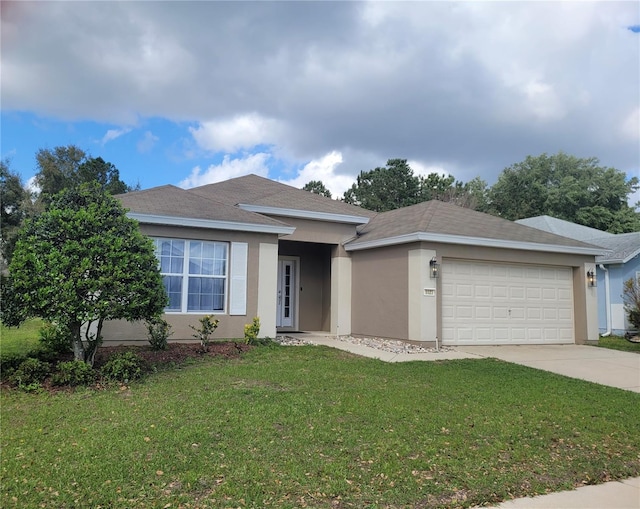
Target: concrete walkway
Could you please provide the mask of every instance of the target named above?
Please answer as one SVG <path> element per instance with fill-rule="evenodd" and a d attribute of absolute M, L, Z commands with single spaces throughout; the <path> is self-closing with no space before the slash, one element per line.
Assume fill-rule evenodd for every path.
<path fill-rule="evenodd" d="M 393 353 L 337 339 L 324 333 L 303 333 L 290 335 L 318 345 L 324 345 L 367 357 L 375 358 L 388 362 L 427 361 L 473 358 L 495 358 L 567 376 L 640 393 L 640 354 L 624 352 L 591 346 L 579 345 L 461 346 L 434 353 Z M 640 477 L 625 480 L 578 488 L 574 490 L 512 500 L 493 506 L 499 509 L 640 509 Z"/>

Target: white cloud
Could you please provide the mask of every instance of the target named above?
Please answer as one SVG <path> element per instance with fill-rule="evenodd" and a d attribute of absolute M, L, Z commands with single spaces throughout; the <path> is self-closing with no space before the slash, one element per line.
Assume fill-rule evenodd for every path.
<path fill-rule="evenodd" d="M 143 137 L 138 141 L 137 146 L 137 150 L 141 153 L 145 153 L 151 151 L 156 144 L 159 140 L 159 137 L 155 136 L 151 131 L 146 131 Z"/>
<path fill-rule="evenodd" d="M 342 164 L 343 160 L 341 152 L 337 151 L 332 151 L 318 159 L 313 160 L 308 163 L 300 170 L 295 178 L 288 180 L 281 179 L 280 182 L 294 187 L 301 188 L 310 181 L 314 180 L 321 181 L 331 193 L 333 198 L 340 198 L 349 187 L 355 182 L 353 176 L 336 174 L 336 169 Z"/>
<path fill-rule="evenodd" d="M 197 128 L 188 128 L 197 143 L 202 149 L 214 152 L 222 151 L 231 153 L 260 145 L 271 145 L 281 140 L 283 128 L 277 120 L 266 118 L 256 113 L 236 115 L 232 118 L 202 122 Z"/>
<path fill-rule="evenodd" d="M 430 174 L 435 173 L 439 175 L 443 175 L 447 176 L 451 174 L 443 168 L 445 167 L 438 165 L 427 165 L 415 160 L 408 160 L 407 162 L 414 172 L 415 175 L 420 175 L 425 177 Z"/>
<path fill-rule="evenodd" d="M 120 129 L 112 129 L 108 130 L 101 140 L 101 144 L 104 145 L 109 142 L 114 140 L 125 134 L 129 133 L 131 130 L 131 128 L 124 128 Z"/>
<path fill-rule="evenodd" d="M 25 186 L 28 191 L 35 194 L 38 194 L 42 191 L 36 183 L 36 177 L 34 176 L 30 178 L 27 181 Z"/>
<path fill-rule="evenodd" d="M 254 174 L 265 177 L 268 176 L 269 170 L 266 164 L 271 155 L 265 153 L 257 153 L 240 158 L 231 159 L 229 155 L 225 155 L 222 162 L 217 165 L 211 165 L 203 172 L 199 166 L 194 167 L 190 175 L 179 183 L 178 186 L 184 188 L 190 188 L 222 181 L 249 174 Z"/>
<path fill-rule="evenodd" d="M 624 137 L 637 142 L 640 142 L 640 107 L 638 107 L 628 115 L 624 121 L 621 129 L 621 133 Z"/>

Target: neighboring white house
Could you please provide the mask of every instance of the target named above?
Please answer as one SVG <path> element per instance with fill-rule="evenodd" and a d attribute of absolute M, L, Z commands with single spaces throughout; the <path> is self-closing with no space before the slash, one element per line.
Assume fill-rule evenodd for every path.
<path fill-rule="evenodd" d="M 621 334 L 632 328 L 627 318 L 625 311 L 622 297 L 624 280 L 640 277 L 640 232 L 636 232 L 621 234 L 614 234 L 548 216 L 538 216 L 515 221 L 518 223 L 552 233 L 602 247 L 604 252 L 596 258 L 597 268 L 596 272 L 598 289 L 598 321 L 601 334 Z"/>

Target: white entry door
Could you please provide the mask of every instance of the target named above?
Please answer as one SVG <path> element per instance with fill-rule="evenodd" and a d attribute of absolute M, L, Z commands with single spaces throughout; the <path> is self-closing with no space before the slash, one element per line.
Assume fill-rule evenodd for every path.
<path fill-rule="evenodd" d="M 297 290 L 298 286 L 297 281 L 297 260 L 292 258 L 280 258 L 278 264 L 277 320 L 276 327 L 281 328 L 297 328 Z"/>

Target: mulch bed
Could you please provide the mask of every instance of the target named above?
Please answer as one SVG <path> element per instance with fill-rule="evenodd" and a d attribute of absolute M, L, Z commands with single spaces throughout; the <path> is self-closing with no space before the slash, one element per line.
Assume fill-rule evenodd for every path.
<path fill-rule="evenodd" d="M 245 352 L 253 348 L 251 345 L 229 341 L 215 342 L 209 343 L 208 350 L 204 352 L 202 346 L 198 343 L 169 343 L 167 350 L 153 351 L 150 346 L 103 346 L 98 349 L 95 360 L 94 367 L 98 369 L 103 365 L 115 354 L 123 352 L 130 351 L 136 354 L 150 365 L 179 364 L 192 359 L 200 359 L 208 357 L 219 357 L 229 359 L 237 358 Z"/>

